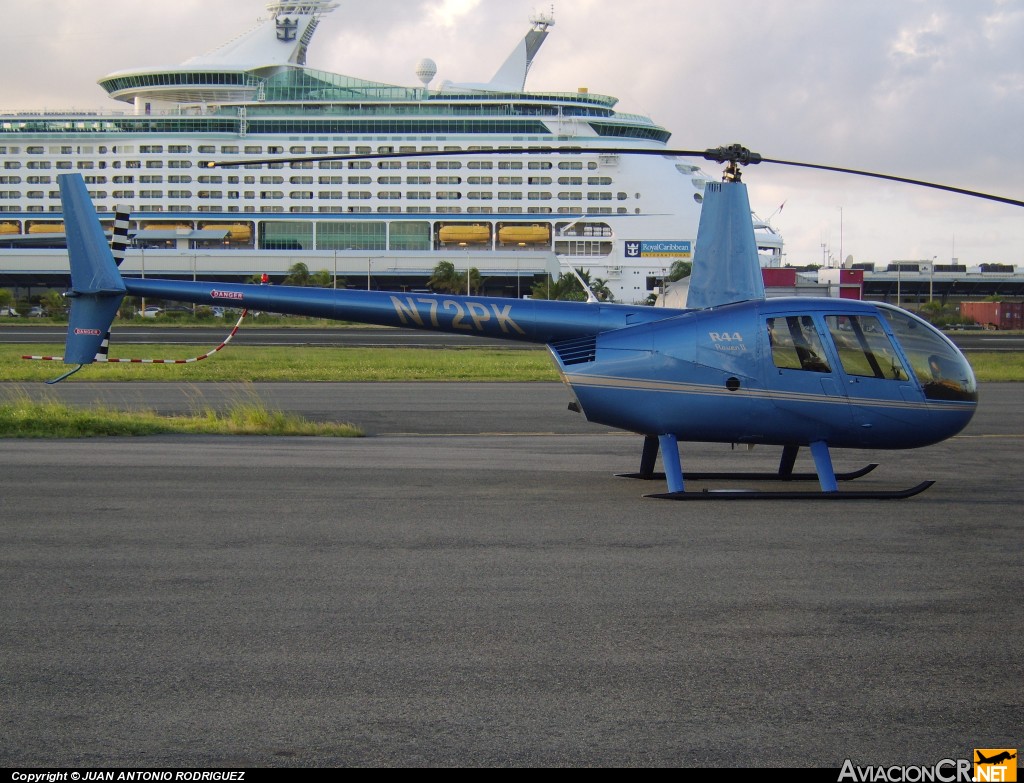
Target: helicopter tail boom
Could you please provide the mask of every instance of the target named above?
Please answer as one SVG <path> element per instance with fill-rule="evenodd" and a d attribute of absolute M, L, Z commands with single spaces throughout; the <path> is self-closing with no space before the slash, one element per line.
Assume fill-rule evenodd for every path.
<path fill-rule="evenodd" d="M 204 305 L 244 307 L 252 311 L 265 311 L 387 326 L 418 329 L 542 344 L 595 335 L 602 332 L 677 315 L 684 311 L 609 304 L 515 299 L 447 294 L 411 294 L 398 292 L 354 290 L 129 278 L 124 281 L 128 294 Z"/>

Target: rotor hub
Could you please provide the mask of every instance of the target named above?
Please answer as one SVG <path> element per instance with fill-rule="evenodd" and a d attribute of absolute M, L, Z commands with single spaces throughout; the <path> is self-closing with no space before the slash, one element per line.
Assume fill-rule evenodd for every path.
<path fill-rule="evenodd" d="M 739 144 L 733 144 L 725 147 L 714 148 L 705 150 L 704 155 L 705 159 L 727 164 L 723 176 L 723 181 L 732 182 L 741 182 L 741 166 L 756 164 L 762 162 L 762 156 Z"/>

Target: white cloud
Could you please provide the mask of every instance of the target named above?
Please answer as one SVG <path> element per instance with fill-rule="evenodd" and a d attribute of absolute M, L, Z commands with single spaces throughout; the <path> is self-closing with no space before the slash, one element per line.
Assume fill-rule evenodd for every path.
<path fill-rule="evenodd" d="M 466 16 L 474 12 L 480 4 L 480 0 L 442 0 L 439 6 L 429 11 L 429 18 L 435 25 L 443 27 L 455 27 Z"/>

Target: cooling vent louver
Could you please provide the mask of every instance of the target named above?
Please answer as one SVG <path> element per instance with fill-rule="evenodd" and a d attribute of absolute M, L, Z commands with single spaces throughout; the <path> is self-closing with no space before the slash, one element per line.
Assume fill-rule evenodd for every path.
<path fill-rule="evenodd" d="M 585 363 L 594 361 L 596 357 L 596 337 L 592 336 L 567 340 L 552 344 L 552 348 L 557 354 L 563 365 L 571 365 Z"/>

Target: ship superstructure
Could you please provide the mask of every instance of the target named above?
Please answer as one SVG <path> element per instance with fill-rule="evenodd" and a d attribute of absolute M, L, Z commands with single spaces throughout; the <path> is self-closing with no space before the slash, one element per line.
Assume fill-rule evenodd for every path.
<path fill-rule="evenodd" d="M 430 85 L 437 68 L 429 59 L 417 65 L 418 87 L 393 85 L 317 70 L 305 64 L 315 29 L 338 4 L 325 0 L 268 3 L 269 16 L 238 38 L 176 67 L 124 70 L 98 80 L 109 96 L 132 106 L 124 113 L 17 114 L 0 117 L 0 263 L 5 274 L 59 273 L 65 263 L 60 248 L 62 226 L 56 176 L 69 169 L 83 173 L 99 212 L 111 220 L 118 204 L 131 209 L 136 247 L 125 264 L 125 272 L 213 277 L 284 273 L 295 261 L 376 287 L 421 285 L 440 260 L 479 268 L 495 293 L 526 294 L 534 276 L 580 266 L 601 279 L 619 302 L 644 301 L 675 261 L 692 258 L 706 174 L 684 160 L 667 156 L 608 154 L 596 149 L 664 148 L 671 133 L 645 116 L 615 112 L 616 99 L 582 90 L 569 93 L 523 91 L 528 70 L 555 20 L 547 14 L 533 16 L 529 31 L 489 82 Z M 208 161 L 416 151 L 438 154 L 416 159 L 275 162 L 209 170 Z M 494 150 L 578 146 L 580 154 L 496 155 Z"/>

